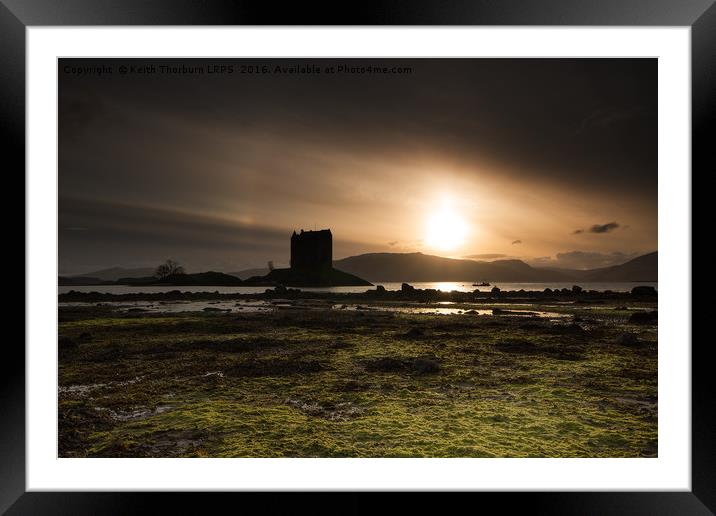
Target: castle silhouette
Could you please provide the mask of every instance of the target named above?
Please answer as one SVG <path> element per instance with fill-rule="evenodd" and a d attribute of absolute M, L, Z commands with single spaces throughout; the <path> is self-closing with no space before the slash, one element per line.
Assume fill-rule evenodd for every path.
<path fill-rule="evenodd" d="M 293 232 L 291 239 L 291 249 L 290 268 L 294 270 L 305 271 L 313 271 L 332 267 L 332 234 L 329 228 L 324 230 L 309 231 L 300 230 L 300 233 Z"/>

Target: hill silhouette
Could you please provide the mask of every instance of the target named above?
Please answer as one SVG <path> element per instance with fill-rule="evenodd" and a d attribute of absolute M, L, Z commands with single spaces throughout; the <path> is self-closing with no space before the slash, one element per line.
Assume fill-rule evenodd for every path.
<path fill-rule="evenodd" d="M 634 259 L 621 265 L 588 271 L 560 269 L 535 268 L 520 260 L 498 260 L 490 262 L 460 259 L 454 259 L 419 253 L 372 253 L 349 257 L 334 262 L 335 267 L 375 282 L 391 282 L 408 281 L 419 282 L 444 281 L 537 282 L 558 282 L 578 280 L 585 281 L 657 281 L 657 251 Z"/>
<path fill-rule="evenodd" d="M 375 282 L 389 282 L 408 281 L 419 282 L 442 281 L 511 281 L 515 282 L 568 281 L 572 278 L 568 275 L 560 272 L 536 269 L 519 260 L 501 260 L 489 262 L 439 257 L 419 253 L 370 253 L 335 261 L 334 265 L 340 269 Z"/>
<path fill-rule="evenodd" d="M 613 281 L 617 282 L 622 281 L 658 281 L 658 254 L 656 251 L 638 257 L 620 265 L 597 269 L 589 270 L 585 276 L 585 281 Z"/>
<path fill-rule="evenodd" d="M 72 278 L 83 278 L 98 279 L 104 281 L 116 281 L 122 278 L 136 278 L 153 276 L 156 269 L 152 267 L 134 268 L 111 267 L 111 268 L 98 270 L 75 276 Z"/>
<path fill-rule="evenodd" d="M 372 283 L 354 275 L 331 267 L 325 267 L 314 270 L 299 270 L 287 268 L 283 269 L 274 269 L 264 276 L 255 276 L 243 281 L 244 285 L 259 286 L 268 286 L 281 285 L 293 287 L 317 287 L 340 286 L 372 286 Z"/>
<path fill-rule="evenodd" d="M 212 271 L 202 273 L 186 274 L 178 274 L 172 275 L 159 279 L 155 277 L 127 278 L 121 278 L 115 283 L 122 285 L 147 286 L 159 286 L 163 285 L 178 286 L 239 286 L 243 285 L 242 280 L 233 276 L 224 273 Z"/>
<path fill-rule="evenodd" d="M 84 286 L 95 285 L 114 284 L 114 281 L 108 280 L 104 280 L 100 278 L 87 276 L 78 276 L 74 277 L 60 276 L 58 278 L 58 286 Z"/>

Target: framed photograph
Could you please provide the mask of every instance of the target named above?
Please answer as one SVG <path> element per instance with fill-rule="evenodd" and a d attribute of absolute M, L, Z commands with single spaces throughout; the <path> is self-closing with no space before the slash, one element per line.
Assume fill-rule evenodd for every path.
<path fill-rule="evenodd" d="M 709 133 L 716 82 L 716 9 L 709 0 L 656 5 L 642 2 L 458 2 L 380 3 L 349 18 L 328 11 L 274 12 L 234 2 L 66 2 L 60 9 L 45 1 L 1 1 L 2 104 L 8 158 L 24 174 L 26 198 L 25 349 L 12 349 L 3 386 L 2 510 L 11 513 L 87 514 L 141 511 L 140 491 L 444 491 L 495 492 L 506 508 L 526 504 L 542 513 L 710 514 L 715 510 L 712 381 L 703 347 L 692 346 L 691 241 L 692 169 L 713 170 Z"/>

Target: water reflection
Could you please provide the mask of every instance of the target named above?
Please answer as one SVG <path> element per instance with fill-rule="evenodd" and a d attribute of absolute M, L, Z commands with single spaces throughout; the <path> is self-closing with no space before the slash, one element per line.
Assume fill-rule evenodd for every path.
<path fill-rule="evenodd" d="M 569 317 L 568 314 L 547 311 L 520 309 L 485 308 L 474 305 L 462 304 L 460 308 L 449 306 L 457 304 L 452 302 L 438 302 L 431 306 L 380 305 L 342 304 L 332 304 L 319 301 L 305 300 L 291 301 L 287 300 L 253 301 L 169 301 L 149 302 L 145 301 L 92 303 L 76 302 L 59 303 L 62 307 L 103 306 L 108 307 L 122 313 L 180 313 L 185 312 L 226 313 L 245 313 L 268 312 L 276 310 L 336 310 L 374 312 L 388 312 L 412 314 L 454 315 L 506 316 L 553 318 Z"/>

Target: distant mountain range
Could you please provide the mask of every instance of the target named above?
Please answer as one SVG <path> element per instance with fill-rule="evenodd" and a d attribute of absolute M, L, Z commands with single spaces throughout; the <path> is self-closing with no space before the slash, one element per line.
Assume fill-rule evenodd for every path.
<path fill-rule="evenodd" d="M 333 262 L 334 268 L 374 283 L 381 282 L 481 281 L 496 282 L 566 282 L 571 281 L 594 282 L 658 281 L 658 252 L 653 252 L 633 259 L 623 264 L 599 269 L 583 270 L 539 268 L 531 266 L 520 260 L 481 261 L 462 259 L 453 259 L 419 253 L 372 253 L 349 257 Z M 155 269 L 126 269 L 115 267 L 72 277 L 60 277 L 60 285 L 89 285 L 110 284 L 119 280 L 123 284 L 148 284 L 154 280 L 151 276 Z M 231 278 L 243 280 L 268 274 L 269 269 L 250 269 L 231 273 L 207 273 L 189 274 L 180 280 L 187 285 L 239 285 L 243 281 L 235 281 Z"/>
<path fill-rule="evenodd" d="M 100 278 L 89 276 L 76 276 L 72 277 L 62 276 L 58 276 L 58 286 L 79 286 L 98 285 L 102 285 L 115 284 L 115 282 L 110 280 L 104 280 Z"/>
<path fill-rule="evenodd" d="M 146 267 L 144 268 L 131 268 L 113 267 L 84 274 L 73 276 L 70 277 L 75 278 L 93 278 L 105 281 L 116 281 L 122 278 L 132 277 L 133 278 L 148 277 L 153 275 L 155 271 L 155 268 Z"/>
<path fill-rule="evenodd" d="M 658 281 L 657 251 L 639 257 L 620 265 L 599 269 L 579 270 L 535 268 L 520 260 L 474 261 L 476 260 L 453 259 L 419 253 L 373 253 L 350 257 L 334 262 L 334 267 L 374 282 L 392 282 L 469 281 L 510 282 L 554 282 L 573 281 L 598 282 L 641 281 Z"/>
<path fill-rule="evenodd" d="M 335 268 L 355 275 L 372 282 L 394 282 L 411 281 L 415 282 L 446 281 L 560 282 L 564 281 L 607 282 L 634 281 L 658 281 L 658 252 L 653 252 L 633 259 L 623 264 L 610 267 L 587 270 L 562 269 L 533 267 L 520 260 L 481 261 L 462 259 L 453 259 L 419 253 L 371 253 L 350 257 L 332 262 Z M 228 273 L 242 279 L 269 274 L 267 267 Z"/>
<path fill-rule="evenodd" d="M 179 274 L 170 276 L 160 279 L 154 276 L 126 277 L 121 277 L 116 280 L 107 280 L 94 276 L 59 277 L 58 282 L 60 286 L 116 285 L 151 286 L 239 286 L 243 284 L 242 280 L 234 276 L 219 272 L 209 271 L 209 272 L 189 274 Z M 120 270 L 119 268 L 112 269 L 111 271 Z"/>
<path fill-rule="evenodd" d="M 158 279 L 152 276 L 136 278 L 121 278 L 117 280 L 117 284 L 141 286 L 145 286 L 149 285 L 156 286 L 168 285 L 175 286 L 239 286 L 244 283 L 237 277 L 219 272 L 209 271 L 204 273 L 182 274 L 177 274 Z"/>

